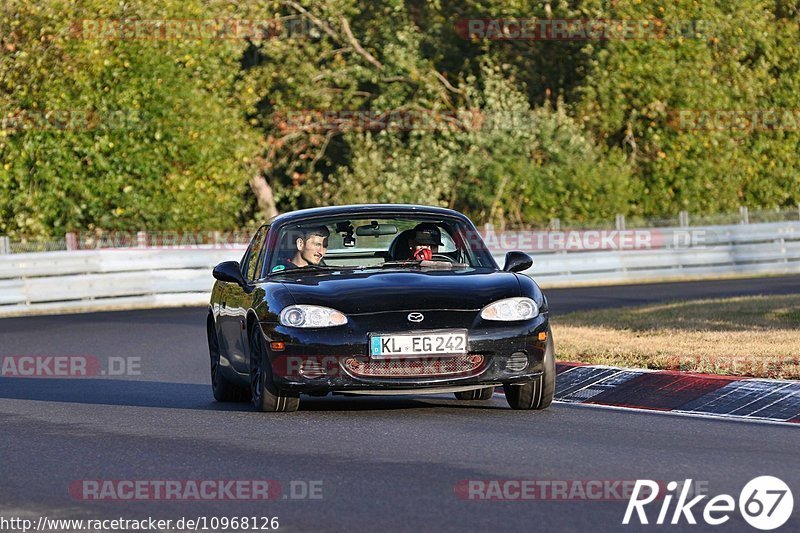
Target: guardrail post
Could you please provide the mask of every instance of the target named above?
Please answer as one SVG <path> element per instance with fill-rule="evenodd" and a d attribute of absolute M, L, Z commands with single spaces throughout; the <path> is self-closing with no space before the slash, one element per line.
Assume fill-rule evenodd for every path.
<path fill-rule="evenodd" d="M 73 251 L 78 249 L 77 239 L 77 235 L 73 232 L 68 232 L 65 236 L 66 249 L 69 251 Z"/>
<path fill-rule="evenodd" d="M 746 225 L 749 224 L 749 212 L 747 207 L 745 206 L 741 206 L 740 209 L 740 213 L 742 218 L 742 222 L 741 223 Z"/>
<path fill-rule="evenodd" d="M 617 214 L 616 216 L 615 225 L 617 230 L 625 230 L 625 216 L 622 214 Z"/>
<path fill-rule="evenodd" d="M 679 225 L 681 228 L 685 228 L 689 226 L 689 218 L 688 211 L 683 210 L 679 212 Z"/>
<path fill-rule="evenodd" d="M 10 241 L 9 237 L 5 236 L 0 236 L 0 255 L 10 254 Z"/>

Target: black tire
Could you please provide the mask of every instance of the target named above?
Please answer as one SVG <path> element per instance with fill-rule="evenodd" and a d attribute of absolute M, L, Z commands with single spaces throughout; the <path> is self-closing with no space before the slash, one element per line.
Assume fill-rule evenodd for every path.
<path fill-rule="evenodd" d="M 541 410 L 550 406 L 553 400 L 555 389 L 555 379 L 556 371 L 555 367 L 554 346 L 551 332 L 548 327 L 548 337 L 543 364 L 543 373 L 532 381 L 524 384 L 504 384 L 504 391 L 508 404 L 512 409 Z"/>
<path fill-rule="evenodd" d="M 259 327 L 255 324 L 250 331 L 250 367 L 251 399 L 256 409 L 261 412 L 292 412 L 297 411 L 299 404 L 299 394 L 292 394 L 277 388 L 272 380 L 272 368 L 264 348 L 264 339 Z"/>
<path fill-rule="evenodd" d="M 494 391 L 494 387 L 487 387 L 468 391 L 455 392 L 454 394 L 457 400 L 488 400 L 492 398 Z"/>
<path fill-rule="evenodd" d="M 207 322 L 207 332 L 210 360 L 210 368 L 212 392 L 216 401 L 221 402 L 235 402 L 246 401 L 248 397 L 248 391 L 235 383 L 227 379 L 223 374 L 220 367 L 220 355 L 218 339 L 214 325 L 213 319 L 210 315 Z"/>

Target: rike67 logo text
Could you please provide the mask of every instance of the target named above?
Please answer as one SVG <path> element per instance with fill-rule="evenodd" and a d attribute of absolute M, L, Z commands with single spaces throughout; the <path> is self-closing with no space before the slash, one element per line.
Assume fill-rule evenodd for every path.
<path fill-rule="evenodd" d="M 649 524 L 652 516 L 648 518 L 645 507 L 657 499 L 661 499 L 661 506 L 654 524 L 662 525 L 668 523 L 673 525 L 682 523 L 697 524 L 694 512 L 701 513 L 704 523 L 711 525 L 720 525 L 729 521 L 737 506 L 733 496 L 722 494 L 709 499 L 704 505 L 697 505 L 708 496 L 704 494 L 690 499 L 692 480 L 688 479 L 680 485 L 680 494 L 676 493 L 679 485 L 676 481 L 668 482 L 666 494 L 659 494 L 660 484 L 651 480 L 637 480 L 630 497 L 622 523 L 626 525 L 633 523 Z M 745 521 L 753 527 L 762 530 L 773 530 L 785 524 L 790 517 L 793 509 L 793 497 L 788 485 L 778 478 L 771 476 L 760 476 L 748 482 L 739 494 L 738 509 Z M 677 501 L 670 517 L 671 505 L 676 495 Z"/>

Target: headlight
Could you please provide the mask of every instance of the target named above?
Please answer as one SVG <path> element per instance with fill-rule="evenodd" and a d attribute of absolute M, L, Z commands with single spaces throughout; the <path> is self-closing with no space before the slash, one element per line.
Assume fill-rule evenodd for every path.
<path fill-rule="evenodd" d="M 347 317 L 339 311 L 326 307 L 310 305 L 291 305 L 286 307 L 281 311 L 279 319 L 280 323 L 285 326 L 304 328 L 316 328 L 329 327 L 343 325 L 347 323 Z"/>
<path fill-rule="evenodd" d="M 480 316 L 485 320 L 500 321 L 515 321 L 528 320 L 534 318 L 539 315 L 539 309 L 534 300 L 526 297 L 516 297 L 499 300 L 488 305 L 482 309 Z"/>

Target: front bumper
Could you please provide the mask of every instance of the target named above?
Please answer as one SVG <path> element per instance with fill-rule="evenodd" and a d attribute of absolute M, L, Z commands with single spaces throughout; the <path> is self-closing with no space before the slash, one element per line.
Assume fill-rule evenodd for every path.
<path fill-rule="evenodd" d="M 444 373 L 429 372 L 416 375 L 370 376 L 358 374 L 354 368 L 388 361 L 377 361 L 369 357 L 368 335 L 370 331 L 395 331 L 399 333 L 413 331 L 405 321 L 371 318 L 369 323 L 362 324 L 353 319 L 346 327 L 306 330 L 286 327 L 272 323 L 261 323 L 276 386 L 289 391 L 312 393 L 336 392 L 429 390 L 505 384 L 529 381 L 542 373 L 547 341 L 539 335 L 548 333 L 548 319 L 546 313 L 529 321 L 510 323 L 491 323 L 469 316 L 457 316 L 460 312 L 449 311 L 438 317 L 446 320 L 435 320 L 437 316 L 431 316 L 431 322 L 442 329 L 464 327 L 464 318 L 474 322 L 468 329 L 468 357 L 472 356 L 474 361 L 480 359 L 480 363 L 462 373 L 452 373 L 451 360 L 440 364 L 435 360 L 452 359 L 447 357 L 411 358 L 390 360 L 389 366 L 414 366 L 450 370 Z M 270 345 L 274 342 L 283 342 L 283 350 L 274 350 Z"/>

